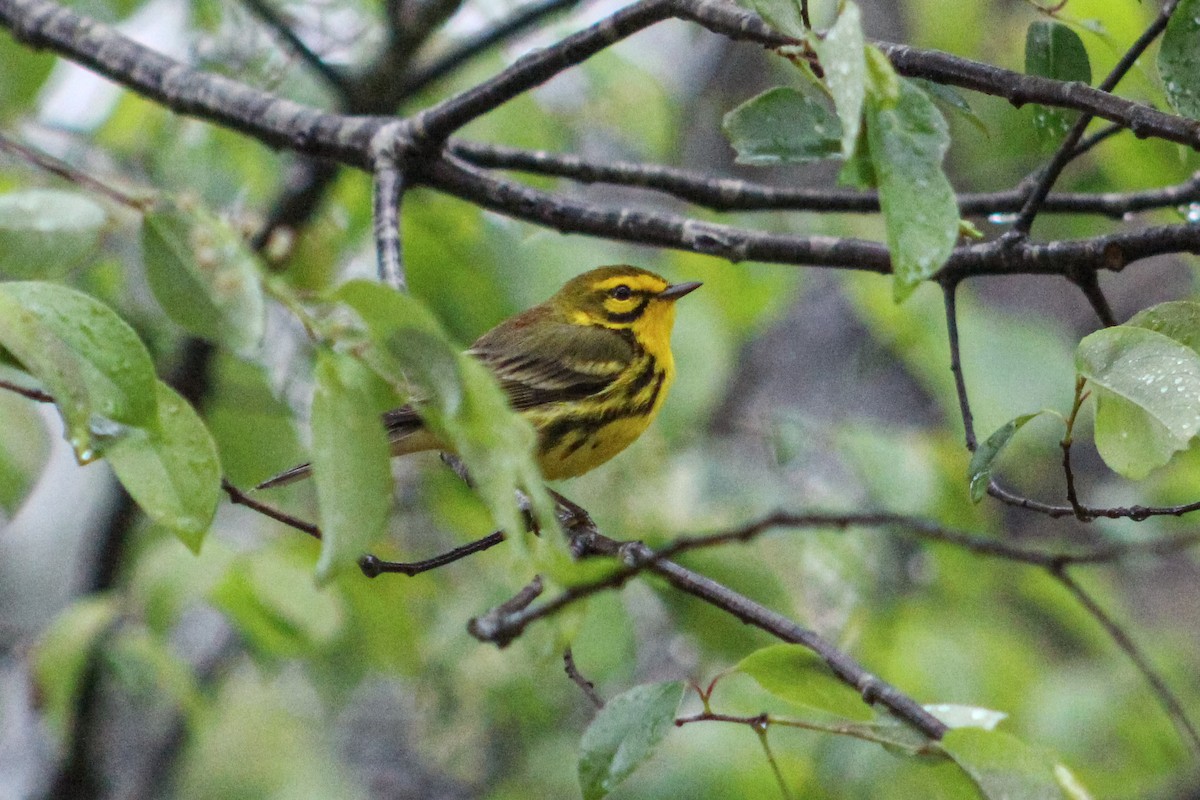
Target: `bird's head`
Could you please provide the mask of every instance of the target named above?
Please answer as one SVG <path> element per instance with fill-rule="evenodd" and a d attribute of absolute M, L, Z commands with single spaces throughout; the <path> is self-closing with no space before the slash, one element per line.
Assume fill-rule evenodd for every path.
<path fill-rule="evenodd" d="M 642 337 L 654 333 L 668 336 L 674 320 L 674 302 L 700 286 L 699 282 L 671 284 L 657 274 L 630 265 L 616 265 L 596 268 L 580 275 L 568 282 L 550 301 L 556 311 L 574 324 L 591 325 L 617 329 L 631 329 Z"/>

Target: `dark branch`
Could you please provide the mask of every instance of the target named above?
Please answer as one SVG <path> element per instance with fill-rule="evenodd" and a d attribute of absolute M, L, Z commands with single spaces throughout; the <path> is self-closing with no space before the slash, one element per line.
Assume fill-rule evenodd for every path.
<path fill-rule="evenodd" d="M 347 78 L 311 50 L 267 0 L 242 0 L 249 9 L 279 37 L 283 40 L 287 47 L 318 75 L 331 88 L 341 96 L 345 96 L 348 91 Z"/>
<path fill-rule="evenodd" d="M 369 554 L 359 559 L 359 567 L 366 577 L 373 578 L 386 573 L 396 573 L 412 576 L 456 562 L 475 553 L 484 551 L 504 541 L 506 537 L 502 531 L 497 531 L 470 543 L 466 544 L 434 557 L 416 562 L 396 562 L 386 561 Z"/>
<path fill-rule="evenodd" d="M 321 533 L 319 527 L 253 499 L 240 490 L 226 479 L 222 478 L 222 488 L 227 494 L 232 503 L 245 506 L 261 514 L 291 527 L 317 539 L 321 539 Z"/>
<path fill-rule="evenodd" d="M 1092 114 L 1084 112 L 1076 121 L 1047 166 L 1042 172 L 1013 226 L 1013 233 L 1019 236 L 1028 235 L 1040 207 L 1064 168 L 1075 158 L 1077 150 L 1076 146 L 1093 118 Z M 1108 92 L 1115 87 L 1145 50 L 1164 31 L 1178 0 L 1167 0 L 1158 16 L 1126 52 L 1099 86 L 1099 91 Z"/>
<path fill-rule="evenodd" d="M 400 228 L 400 206 L 406 186 L 406 177 L 391 155 L 381 155 L 376 157 L 373 186 L 373 214 L 379 279 L 382 283 L 402 292 L 407 290 L 402 254 L 402 242 Z"/>
<path fill-rule="evenodd" d="M 1180 702 L 1130 636 L 1099 605 L 1063 568 L 1053 571 L 1055 577 L 1105 630 L 1118 646 L 1135 665 L 1150 685 L 1156 697 L 1181 734 L 1189 742 L 1195 754 L 1200 755 L 1200 733 L 1193 724 Z"/>
<path fill-rule="evenodd" d="M 568 647 L 563 653 L 564 669 L 570 680 L 578 686 L 595 708 L 599 709 L 604 707 L 605 703 L 604 699 L 597 691 L 593 682 L 585 678 L 580 672 L 575 662 L 571 648 Z"/>
<path fill-rule="evenodd" d="M 1080 83 L 1058 81 L 1048 78 L 1024 74 L 940 52 L 883 42 L 876 42 L 901 74 L 930 80 L 1004 98 L 1016 106 L 1032 103 L 1073 109 L 1114 122 L 1131 131 L 1139 138 L 1155 137 L 1186 145 L 1195 149 L 1200 148 L 1200 122 L 1169 114 Z"/>
<path fill-rule="evenodd" d="M 559 177 L 587 184 L 599 183 L 639 188 L 659 192 L 717 211 L 787 210 L 820 213 L 876 213 L 880 210 L 877 192 L 840 189 L 821 189 L 772 186 L 739 179 L 714 177 L 705 173 L 654 164 L 589 160 L 579 156 L 529 150 L 451 139 L 447 144 L 447 151 L 475 166 Z M 1200 174 L 1182 183 L 1158 189 L 1123 192 L 1091 193 L 1057 193 L 1048 196 L 1042 207 L 1043 212 L 1097 214 L 1117 219 L 1143 211 L 1175 207 L 1200 200 Z M 966 217 L 1019 212 L 1029 191 L 1020 187 L 1007 191 L 958 194 L 959 214 Z"/>
<path fill-rule="evenodd" d="M 15 393 L 32 400 L 43 403 L 54 403 L 55 401 L 53 396 L 39 389 L 27 387 L 4 380 L 0 380 L 0 388 Z"/>
<path fill-rule="evenodd" d="M 534 51 L 521 57 L 511 66 L 483 83 L 420 112 L 412 118 L 418 145 L 440 143 L 461 127 L 565 70 L 580 63 L 617 42 L 673 15 L 671 0 L 639 0 L 589 27 L 562 40 L 552 47 Z"/>
<path fill-rule="evenodd" d="M 964 429 L 965 447 L 972 452 L 976 451 L 977 443 L 973 418 L 962 368 L 956 301 L 958 281 L 948 281 L 943 284 L 943 295 L 950 354 L 950 368 L 953 375 Z"/>
<path fill-rule="evenodd" d="M 121 204 L 140 212 L 146 211 L 153 203 L 153 199 L 136 197 L 109 185 L 85 173 L 66 162 L 0 134 L 0 151 L 8 152 L 28 163 L 87 189 L 97 192 Z"/>

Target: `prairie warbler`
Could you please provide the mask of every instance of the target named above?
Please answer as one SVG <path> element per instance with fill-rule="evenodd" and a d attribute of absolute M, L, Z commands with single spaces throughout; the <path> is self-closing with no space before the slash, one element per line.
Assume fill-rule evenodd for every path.
<path fill-rule="evenodd" d="M 544 477 L 551 480 L 578 476 L 609 460 L 639 437 L 659 411 L 675 373 L 670 346 L 675 301 L 702 285 L 695 282 L 672 284 L 652 272 L 626 265 L 599 267 L 570 280 L 549 300 L 508 319 L 481 336 L 468 351 L 495 374 L 512 407 L 530 421 L 538 434 L 537 458 Z M 446 448 L 424 426 L 414 407 L 407 405 L 382 415 L 395 455 Z M 311 467 L 304 463 L 265 481 L 257 489 L 283 485 L 308 476 Z"/>

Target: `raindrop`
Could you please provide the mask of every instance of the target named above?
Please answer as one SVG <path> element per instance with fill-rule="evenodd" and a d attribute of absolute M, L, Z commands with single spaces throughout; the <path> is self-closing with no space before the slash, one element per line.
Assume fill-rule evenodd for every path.
<path fill-rule="evenodd" d="M 1015 223 L 1019 216 L 1017 213 L 1002 213 L 998 212 L 989 215 L 987 218 L 990 223 L 998 225 L 1009 225 Z"/>

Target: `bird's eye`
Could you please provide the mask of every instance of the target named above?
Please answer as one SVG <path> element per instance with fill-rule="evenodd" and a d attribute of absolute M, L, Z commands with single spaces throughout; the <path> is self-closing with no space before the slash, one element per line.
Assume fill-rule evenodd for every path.
<path fill-rule="evenodd" d="M 610 295 L 615 299 L 621 301 L 628 300 L 632 295 L 632 291 L 629 286 L 621 284 L 611 290 Z"/>

